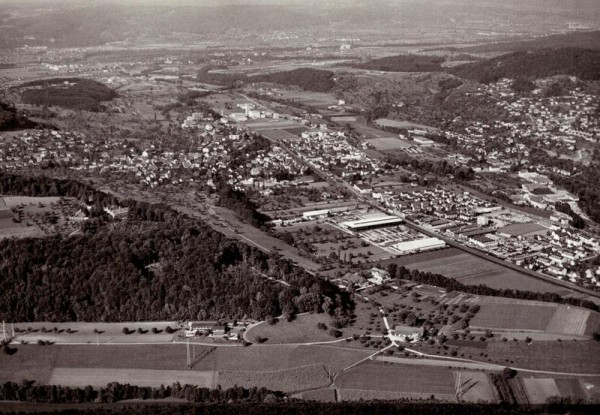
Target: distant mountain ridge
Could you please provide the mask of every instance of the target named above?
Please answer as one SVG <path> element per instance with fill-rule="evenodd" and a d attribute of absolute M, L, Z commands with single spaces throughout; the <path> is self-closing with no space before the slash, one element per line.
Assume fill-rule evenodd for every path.
<path fill-rule="evenodd" d="M 600 50 L 600 30 L 588 31 L 544 36 L 533 39 L 527 40 L 507 42 L 498 42 L 475 46 L 454 49 L 462 52 L 475 53 L 502 52 L 531 51 L 543 49 L 580 48 L 596 50 Z"/>

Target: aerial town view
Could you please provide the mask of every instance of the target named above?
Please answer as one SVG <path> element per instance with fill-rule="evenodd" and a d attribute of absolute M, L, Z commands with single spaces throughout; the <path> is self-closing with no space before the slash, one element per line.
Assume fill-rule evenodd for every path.
<path fill-rule="evenodd" d="M 600 413 L 600 2 L 593 0 L 0 0 L 0 409 L 0 413 L 179 414 L 492 414 Z"/>

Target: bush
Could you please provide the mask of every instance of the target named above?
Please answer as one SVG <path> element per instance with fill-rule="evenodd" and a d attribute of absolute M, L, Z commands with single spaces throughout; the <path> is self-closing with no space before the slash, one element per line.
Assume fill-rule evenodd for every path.
<path fill-rule="evenodd" d="M 130 330 L 126 327 L 122 327 L 124 328 L 122 330 L 123 334 L 128 335 L 130 334 Z"/>
<path fill-rule="evenodd" d="M 169 326 L 167 326 L 164 331 L 169 334 L 170 334 L 174 333 L 174 329 L 173 329 Z"/>
<path fill-rule="evenodd" d="M 343 333 L 340 330 L 332 328 L 330 331 L 330 333 L 333 337 L 337 338 L 341 337 Z"/>

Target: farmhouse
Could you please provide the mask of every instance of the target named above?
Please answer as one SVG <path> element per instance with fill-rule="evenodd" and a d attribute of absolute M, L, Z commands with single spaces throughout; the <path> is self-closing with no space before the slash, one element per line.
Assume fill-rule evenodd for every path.
<path fill-rule="evenodd" d="M 390 280 L 390 275 L 388 271 L 378 268 L 374 267 L 370 270 L 371 274 L 371 278 L 369 278 L 369 281 L 373 283 L 373 284 L 380 285 Z"/>
<path fill-rule="evenodd" d="M 203 335 L 217 335 L 217 336 L 225 334 L 225 330 L 223 326 L 218 326 L 213 323 L 199 322 L 201 323 L 192 322 L 188 322 L 188 328 L 184 332 L 186 337 L 193 337 Z"/>
<path fill-rule="evenodd" d="M 423 335 L 424 331 L 423 327 L 414 327 L 403 325 L 398 325 L 391 331 L 390 335 L 397 340 L 405 342 L 414 342 L 420 340 Z"/>
<path fill-rule="evenodd" d="M 301 217 L 305 220 L 308 220 L 323 219 L 329 216 L 330 210 L 328 209 L 322 209 L 324 210 L 319 210 L 303 212 Z"/>

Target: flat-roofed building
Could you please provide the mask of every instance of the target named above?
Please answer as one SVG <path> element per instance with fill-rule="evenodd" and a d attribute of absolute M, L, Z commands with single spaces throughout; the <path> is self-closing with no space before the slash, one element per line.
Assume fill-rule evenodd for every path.
<path fill-rule="evenodd" d="M 403 222 L 403 218 L 396 216 L 380 215 L 382 216 L 377 216 L 353 221 L 349 221 L 341 223 L 341 225 L 351 230 L 356 231 L 360 231 L 390 226 L 401 224 Z"/>
<path fill-rule="evenodd" d="M 406 254 L 414 252 L 421 252 L 430 250 L 443 248 L 446 247 L 446 242 L 438 238 L 430 237 L 409 241 L 401 242 L 394 245 L 392 247 L 402 254 Z"/>

